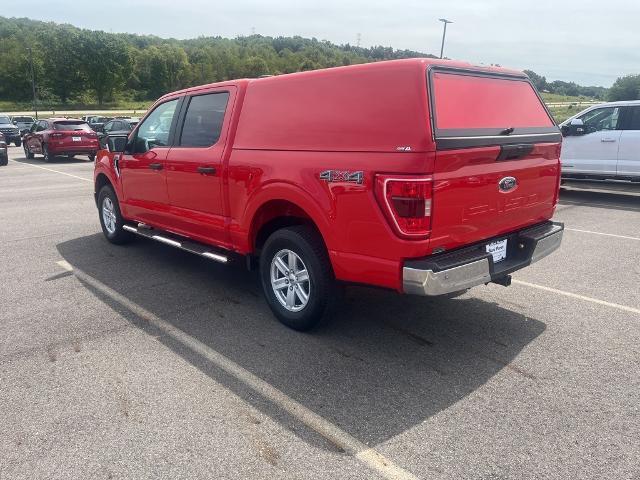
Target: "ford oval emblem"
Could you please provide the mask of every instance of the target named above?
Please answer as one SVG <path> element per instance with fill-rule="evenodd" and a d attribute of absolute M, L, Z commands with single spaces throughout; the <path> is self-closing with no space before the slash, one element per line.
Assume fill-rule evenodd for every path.
<path fill-rule="evenodd" d="M 517 179 L 514 177 L 508 176 L 510 177 L 505 177 L 500 180 L 498 184 L 500 192 L 508 192 L 516 188 L 517 184 Z"/>

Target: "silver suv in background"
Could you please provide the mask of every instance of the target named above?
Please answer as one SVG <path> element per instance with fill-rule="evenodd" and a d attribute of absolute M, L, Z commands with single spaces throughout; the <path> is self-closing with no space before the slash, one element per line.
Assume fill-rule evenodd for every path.
<path fill-rule="evenodd" d="M 561 130 L 564 137 L 561 151 L 562 179 L 617 180 L 640 182 L 640 100 L 601 104 L 590 107 L 560 124 Z"/>
<path fill-rule="evenodd" d="M 23 135 L 30 130 L 32 126 L 35 122 L 34 118 L 30 116 L 12 116 L 11 119 L 12 123 L 18 128 L 21 135 Z"/>
<path fill-rule="evenodd" d="M 2 133 L 5 139 L 7 145 L 13 143 L 17 146 L 21 146 L 21 137 L 19 129 L 12 121 L 9 116 L 0 114 L 0 133 Z"/>

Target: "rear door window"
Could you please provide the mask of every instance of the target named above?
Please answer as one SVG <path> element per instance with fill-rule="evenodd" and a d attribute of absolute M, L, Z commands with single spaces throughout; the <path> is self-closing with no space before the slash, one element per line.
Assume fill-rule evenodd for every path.
<path fill-rule="evenodd" d="M 185 115 L 180 142 L 180 146 L 187 147 L 209 147 L 217 143 L 221 133 L 225 112 L 229 97 L 229 92 L 220 92 L 195 96 L 191 98 Z"/>
<path fill-rule="evenodd" d="M 627 117 L 628 119 L 624 128 L 626 130 L 635 130 L 640 131 L 640 106 L 633 106 L 631 107 L 627 107 L 629 111 Z"/>
<path fill-rule="evenodd" d="M 548 135 L 547 141 L 560 141 L 559 131 L 531 83 L 523 77 L 468 71 L 457 71 L 452 69 L 438 68 L 430 71 L 430 88 L 433 123 L 436 138 L 468 138 L 463 142 L 448 142 L 447 148 L 452 148 L 513 143 L 516 136 L 535 136 L 526 141 L 544 141 L 540 135 Z M 470 137 L 476 137 L 474 142 Z"/>

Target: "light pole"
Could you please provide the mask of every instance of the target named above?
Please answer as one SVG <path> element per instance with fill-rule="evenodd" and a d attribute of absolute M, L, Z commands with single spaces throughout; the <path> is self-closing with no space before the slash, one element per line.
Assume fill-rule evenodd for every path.
<path fill-rule="evenodd" d="M 33 106 L 35 114 L 36 120 L 38 119 L 37 102 L 35 82 L 35 75 L 33 61 L 32 49 L 29 46 L 27 49 L 29 52 L 30 66 L 31 80 L 32 86 L 33 102 Z"/>
<path fill-rule="evenodd" d="M 454 23 L 453 22 L 444 18 L 440 18 L 439 21 L 443 22 L 444 26 L 442 40 L 440 56 L 441 60 L 443 57 L 444 45 L 445 41 L 447 26 L 447 24 L 452 23 Z"/>

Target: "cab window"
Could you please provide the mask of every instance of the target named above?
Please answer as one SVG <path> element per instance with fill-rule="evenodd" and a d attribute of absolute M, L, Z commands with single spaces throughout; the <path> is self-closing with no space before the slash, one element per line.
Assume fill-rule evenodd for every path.
<path fill-rule="evenodd" d="M 169 146 L 169 137 L 173 120 L 178 103 L 178 99 L 174 99 L 157 106 L 145 120 L 141 123 L 136 136 L 134 153 L 143 153 L 153 148 Z"/>
<path fill-rule="evenodd" d="M 579 117 L 583 122 L 585 130 L 585 133 L 591 133 L 604 130 L 616 130 L 618 126 L 620 114 L 620 107 L 607 107 L 590 111 Z"/>
<path fill-rule="evenodd" d="M 628 118 L 627 124 L 625 128 L 627 130 L 640 130 L 640 106 L 632 106 L 634 107 L 629 107 Z"/>

